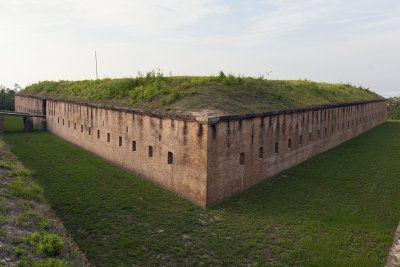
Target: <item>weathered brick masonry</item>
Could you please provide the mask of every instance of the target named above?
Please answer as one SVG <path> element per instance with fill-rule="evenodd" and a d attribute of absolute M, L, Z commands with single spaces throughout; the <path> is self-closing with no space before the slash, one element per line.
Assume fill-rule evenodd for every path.
<path fill-rule="evenodd" d="M 273 112 L 215 117 L 184 115 L 166 112 L 158 112 L 81 103 L 63 100 L 46 99 L 16 95 L 15 100 L 16 111 L 37 114 L 45 114 L 48 130 L 64 139 L 132 171 L 185 197 L 205 207 L 211 206 L 277 173 L 362 133 L 386 121 L 387 104 L 385 100 L 330 105 Z M 38 118 L 34 123 L 44 126 Z"/>

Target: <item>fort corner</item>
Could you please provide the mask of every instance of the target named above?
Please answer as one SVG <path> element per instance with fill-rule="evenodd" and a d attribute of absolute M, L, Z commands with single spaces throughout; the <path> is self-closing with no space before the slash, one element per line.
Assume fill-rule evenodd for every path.
<path fill-rule="evenodd" d="M 160 185 L 204 207 L 212 206 L 279 172 L 352 138 L 386 121 L 387 109 L 387 100 L 366 101 L 260 113 L 222 116 L 202 116 L 117 107 L 55 99 L 15 95 L 15 111 L 20 112 L 45 115 L 47 130 L 62 138 Z M 42 120 L 34 117 L 34 123 L 43 127 Z"/>

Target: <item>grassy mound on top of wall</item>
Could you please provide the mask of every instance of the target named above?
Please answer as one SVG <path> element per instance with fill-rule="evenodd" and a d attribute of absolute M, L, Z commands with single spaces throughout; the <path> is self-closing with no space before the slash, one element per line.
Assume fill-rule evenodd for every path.
<path fill-rule="evenodd" d="M 193 266 L 203 264 L 215 265 L 350 266 L 384 266 L 400 216 L 400 157 L 400 122 L 389 122 L 299 165 L 283 172 L 212 208 L 205 210 L 178 196 L 79 148 L 47 132 L 39 130 L 33 133 L 21 132 L 22 123 L 12 117 L 6 118 L 4 140 L 10 145 L 13 152 L 32 170 L 37 181 L 43 185 L 46 196 L 62 221 L 88 259 L 96 266 L 147 265 Z"/>
<path fill-rule="evenodd" d="M 222 71 L 219 76 L 197 77 L 166 77 L 161 73 L 150 72 L 145 75 L 134 78 L 73 81 L 46 81 L 31 85 L 25 88 L 20 94 L 42 96 L 75 100 L 85 102 L 104 103 L 113 105 L 162 110 L 169 110 L 181 112 L 190 111 L 208 111 L 225 114 L 247 113 L 271 110 L 276 110 L 317 105 L 378 99 L 383 99 L 378 95 L 361 87 L 356 87 L 349 84 L 337 84 L 319 83 L 306 80 L 267 80 L 262 77 L 256 78 L 226 75 Z"/>

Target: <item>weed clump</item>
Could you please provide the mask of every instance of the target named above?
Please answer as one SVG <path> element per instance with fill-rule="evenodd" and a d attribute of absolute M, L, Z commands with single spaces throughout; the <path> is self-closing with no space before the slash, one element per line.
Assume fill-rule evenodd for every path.
<path fill-rule="evenodd" d="M 7 186 L 13 195 L 17 197 L 22 197 L 27 199 L 38 200 L 43 200 L 43 188 L 32 180 L 27 178 L 23 176 L 19 176 L 9 184 Z"/>
<path fill-rule="evenodd" d="M 27 237 L 23 238 L 23 243 L 28 246 L 32 247 L 36 255 L 44 254 L 48 256 L 52 256 L 60 253 L 63 248 L 64 244 L 64 243 L 61 238 L 57 235 L 45 233 L 46 234 L 34 233 Z"/>

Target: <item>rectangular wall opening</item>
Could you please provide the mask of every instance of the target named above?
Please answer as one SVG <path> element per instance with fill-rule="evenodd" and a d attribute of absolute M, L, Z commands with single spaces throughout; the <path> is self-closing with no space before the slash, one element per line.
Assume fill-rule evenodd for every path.
<path fill-rule="evenodd" d="M 110 142 L 110 133 L 107 133 L 107 142 Z"/>
<path fill-rule="evenodd" d="M 62 125 L 64 126 L 64 118 L 62 121 Z"/>
<path fill-rule="evenodd" d="M 289 138 L 288 141 L 288 149 L 291 149 L 291 144 L 292 146 L 291 142 L 291 138 Z"/>
<path fill-rule="evenodd" d="M 303 143 L 302 136 L 301 134 L 299 137 L 299 144 L 302 144 Z"/>
<path fill-rule="evenodd" d="M 76 130 L 76 123 L 74 123 L 74 130 Z"/>
<path fill-rule="evenodd" d="M 173 164 L 173 153 L 172 152 L 168 152 L 168 164 Z"/>
<path fill-rule="evenodd" d="M 259 157 L 260 159 L 263 158 L 263 147 L 260 147 L 259 150 Z"/>
<path fill-rule="evenodd" d="M 81 125 L 81 132 L 83 132 L 83 125 Z"/>
<path fill-rule="evenodd" d="M 121 148 L 122 144 L 122 138 L 123 137 L 119 136 L 119 145 Z"/>
<path fill-rule="evenodd" d="M 279 145 L 277 141 L 275 144 L 275 153 L 278 153 L 279 149 Z"/>
<path fill-rule="evenodd" d="M 88 134 L 91 135 L 91 127 L 88 127 Z"/>
<path fill-rule="evenodd" d="M 152 146 L 148 146 L 148 157 L 152 157 L 153 155 L 153 147 Z"/>
<path fill-rule="evenodd" d="M 100 138 L 100 130 L 97 130 L 97 138 Z"/>
<path fill-rule="evenodd" d="M 68 121 L 68 129 L 70 126 L 70 121 Z"/>
<path fill-rule="evenodd" d="M 312 133 L 310 131 L 309 136 L 309 141 L 313 140 L 312 139 Z"/>
<path fill-rule="evenodd" d="M 132 141 L 132 151 L 136 151 L 136 141 Z"/>
<path fill-rule="evenodd" d="M 240 154 L 240 165 L 244 165 L 245 159 L 245 153 L 243 152 L 241 153 Z"/>

